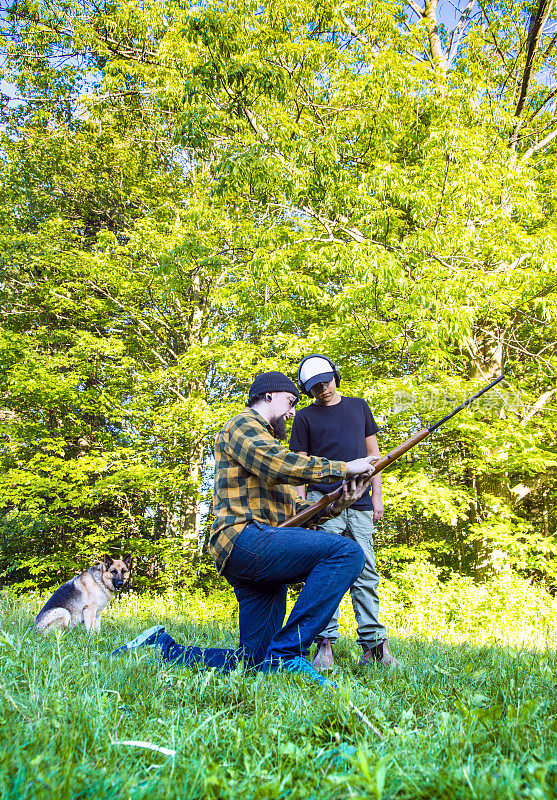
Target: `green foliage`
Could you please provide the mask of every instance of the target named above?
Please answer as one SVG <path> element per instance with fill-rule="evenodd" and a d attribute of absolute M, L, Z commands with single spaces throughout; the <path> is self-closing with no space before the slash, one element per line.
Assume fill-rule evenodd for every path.
<path fill-rule="evenodd" d="M 199 537 L 201 501 L 210 483 L 212 436 L 222 420 L 236 411 L 254 374 L 268 368 L 293 372 L 300 355 L 323 350 L 340 364 L 345 392 L 366 396 L 383 425 L 379 443 L 383 452 L 443 415 L 492 376 L 506 370 L 507 385 L 447 425 L 385 478 L 389 520 L 379 538 L 395 561 L 428 551 L 437 566 L 485 578 L 499 559 L 555 586 L 555 401 L 557 226 L 553 187 L 556 170 L 552 79 L 557 55 L 545 27 L 528 67 L 525 61 L 537 10 L 516 2 L 482 6 L 479 17 L 466 17 L 458 47 L 447 29 L 438 36 L 426 9 L 420 22 L 403 2 L 355 4 L 229 2 L 194 7 L 158 0 L 101 5 L 15 2 L 5 18 L 3 79 L 13 83 L 21 99 L 2 106 L 0 210 L 2 335 L 1 396 L 0 572 L 8 582 L 47 581 L 52 558 L 66 576 L 101 548 L 136 550 L 141 581 L 169 585 L 189 571 Z M 397 396 L 404 390 L 412 399 L 400 408 Z"/>
<path fill-rule="evenodd" d="M 552 620 L 556 609 L 556 601 L 541 587 L 532 585 L 517 573 L 497 563 L 494 568 L 499 571 L 479 587 L 470 576 L 453 574 L 443 580 L 439 570 L 425 561 L 421 560 L 404 566 L 396 571 L 391 579 L 381 582 L 382 609 L 387 619 L 392 619 L 396 631 L 408 631 L 420 637 L 453 642 L 473 641 L 478 644 L 496 641 L 507 644 L 543 647 L 551 645 Z"/>

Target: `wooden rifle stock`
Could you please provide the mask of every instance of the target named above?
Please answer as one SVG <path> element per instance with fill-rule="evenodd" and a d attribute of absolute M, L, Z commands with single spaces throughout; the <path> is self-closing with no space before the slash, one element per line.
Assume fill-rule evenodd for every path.
<path fill-rule="evenodd" d="M 465 401 L 457 408 L 436 423 L 421 430 L 384 456 L 380 457 L 372 467 L 371 477 L 373 477 L 402 456 L 445 422 L 461 410 L 469 405 L 506 377 L 501 375 L 473 396 Z M 278 528 L 299 527 L 342 496 L 343 489 L 341 485 L 338 489 L 322 496 L 320 500 L 305 510 L 277 526 Z"/>

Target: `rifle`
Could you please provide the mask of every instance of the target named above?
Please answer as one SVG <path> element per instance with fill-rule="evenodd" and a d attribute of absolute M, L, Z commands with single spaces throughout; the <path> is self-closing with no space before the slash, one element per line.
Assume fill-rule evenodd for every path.
<path fill-rule="evenodd" d="M 470 405 L 482 395 L 504 379 L 505 375 L 503 374 L 477 393 L 463 402 L 462 404 L 433 425 L 422 429 L 387 454 L 378 459 L 372 468 L 371 477 L 375 476 L 392 463 L 397 460 L 460 411 Z M 277 526 L 281 528 L 292 527 L 299 527 L 321 511 L 327 506 L 341 497 L 343 492 L 342 484 L 338 489 L 323 495 L 321 499 L 307 509 L 299 513 Z"/>

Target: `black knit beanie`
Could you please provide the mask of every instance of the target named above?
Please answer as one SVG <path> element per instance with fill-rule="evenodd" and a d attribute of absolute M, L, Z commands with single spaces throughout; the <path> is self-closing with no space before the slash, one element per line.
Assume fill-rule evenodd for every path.
<path fill-rule="evenodd" d="M 259 374 L 253 382 L 249 390 L 248 398 L 248 402 L 254 398 L 263 395 L 268 392 L 287 392 L 293 394 L 297 399 L 299 396 L 299 392 L 295 383 L 282 373 L 277 371 L 273 371 Z"/>

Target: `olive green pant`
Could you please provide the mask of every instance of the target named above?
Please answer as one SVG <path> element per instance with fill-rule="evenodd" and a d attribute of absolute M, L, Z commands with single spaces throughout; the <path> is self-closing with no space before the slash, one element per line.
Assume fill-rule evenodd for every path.
<path fill-rule="evenodd" d="M 379 601 L 377 590 L 380 579 L 376 570 L 373 543 L 373 510 L 354 510 L 348 507 L 339 516 L 321 523 L 319 527 L 329 532 L 348 537 L 360 545 L 365 555 L 365 564 L 364 568 L 350 589 L 352 603 L 357 624 L 358 640 L 364 651 L 383 641 L 387 635 L 386 628 L 379 622 Z M 333 642 L 339 637 L 338 625 L 339 609 L 337 608 L 327 627 L 320 633 L 318 640 L 327 638 Z M 308 493 L 307 499 L 315 502 L 321 498 L 321 493 L 313 491 Z"/>

